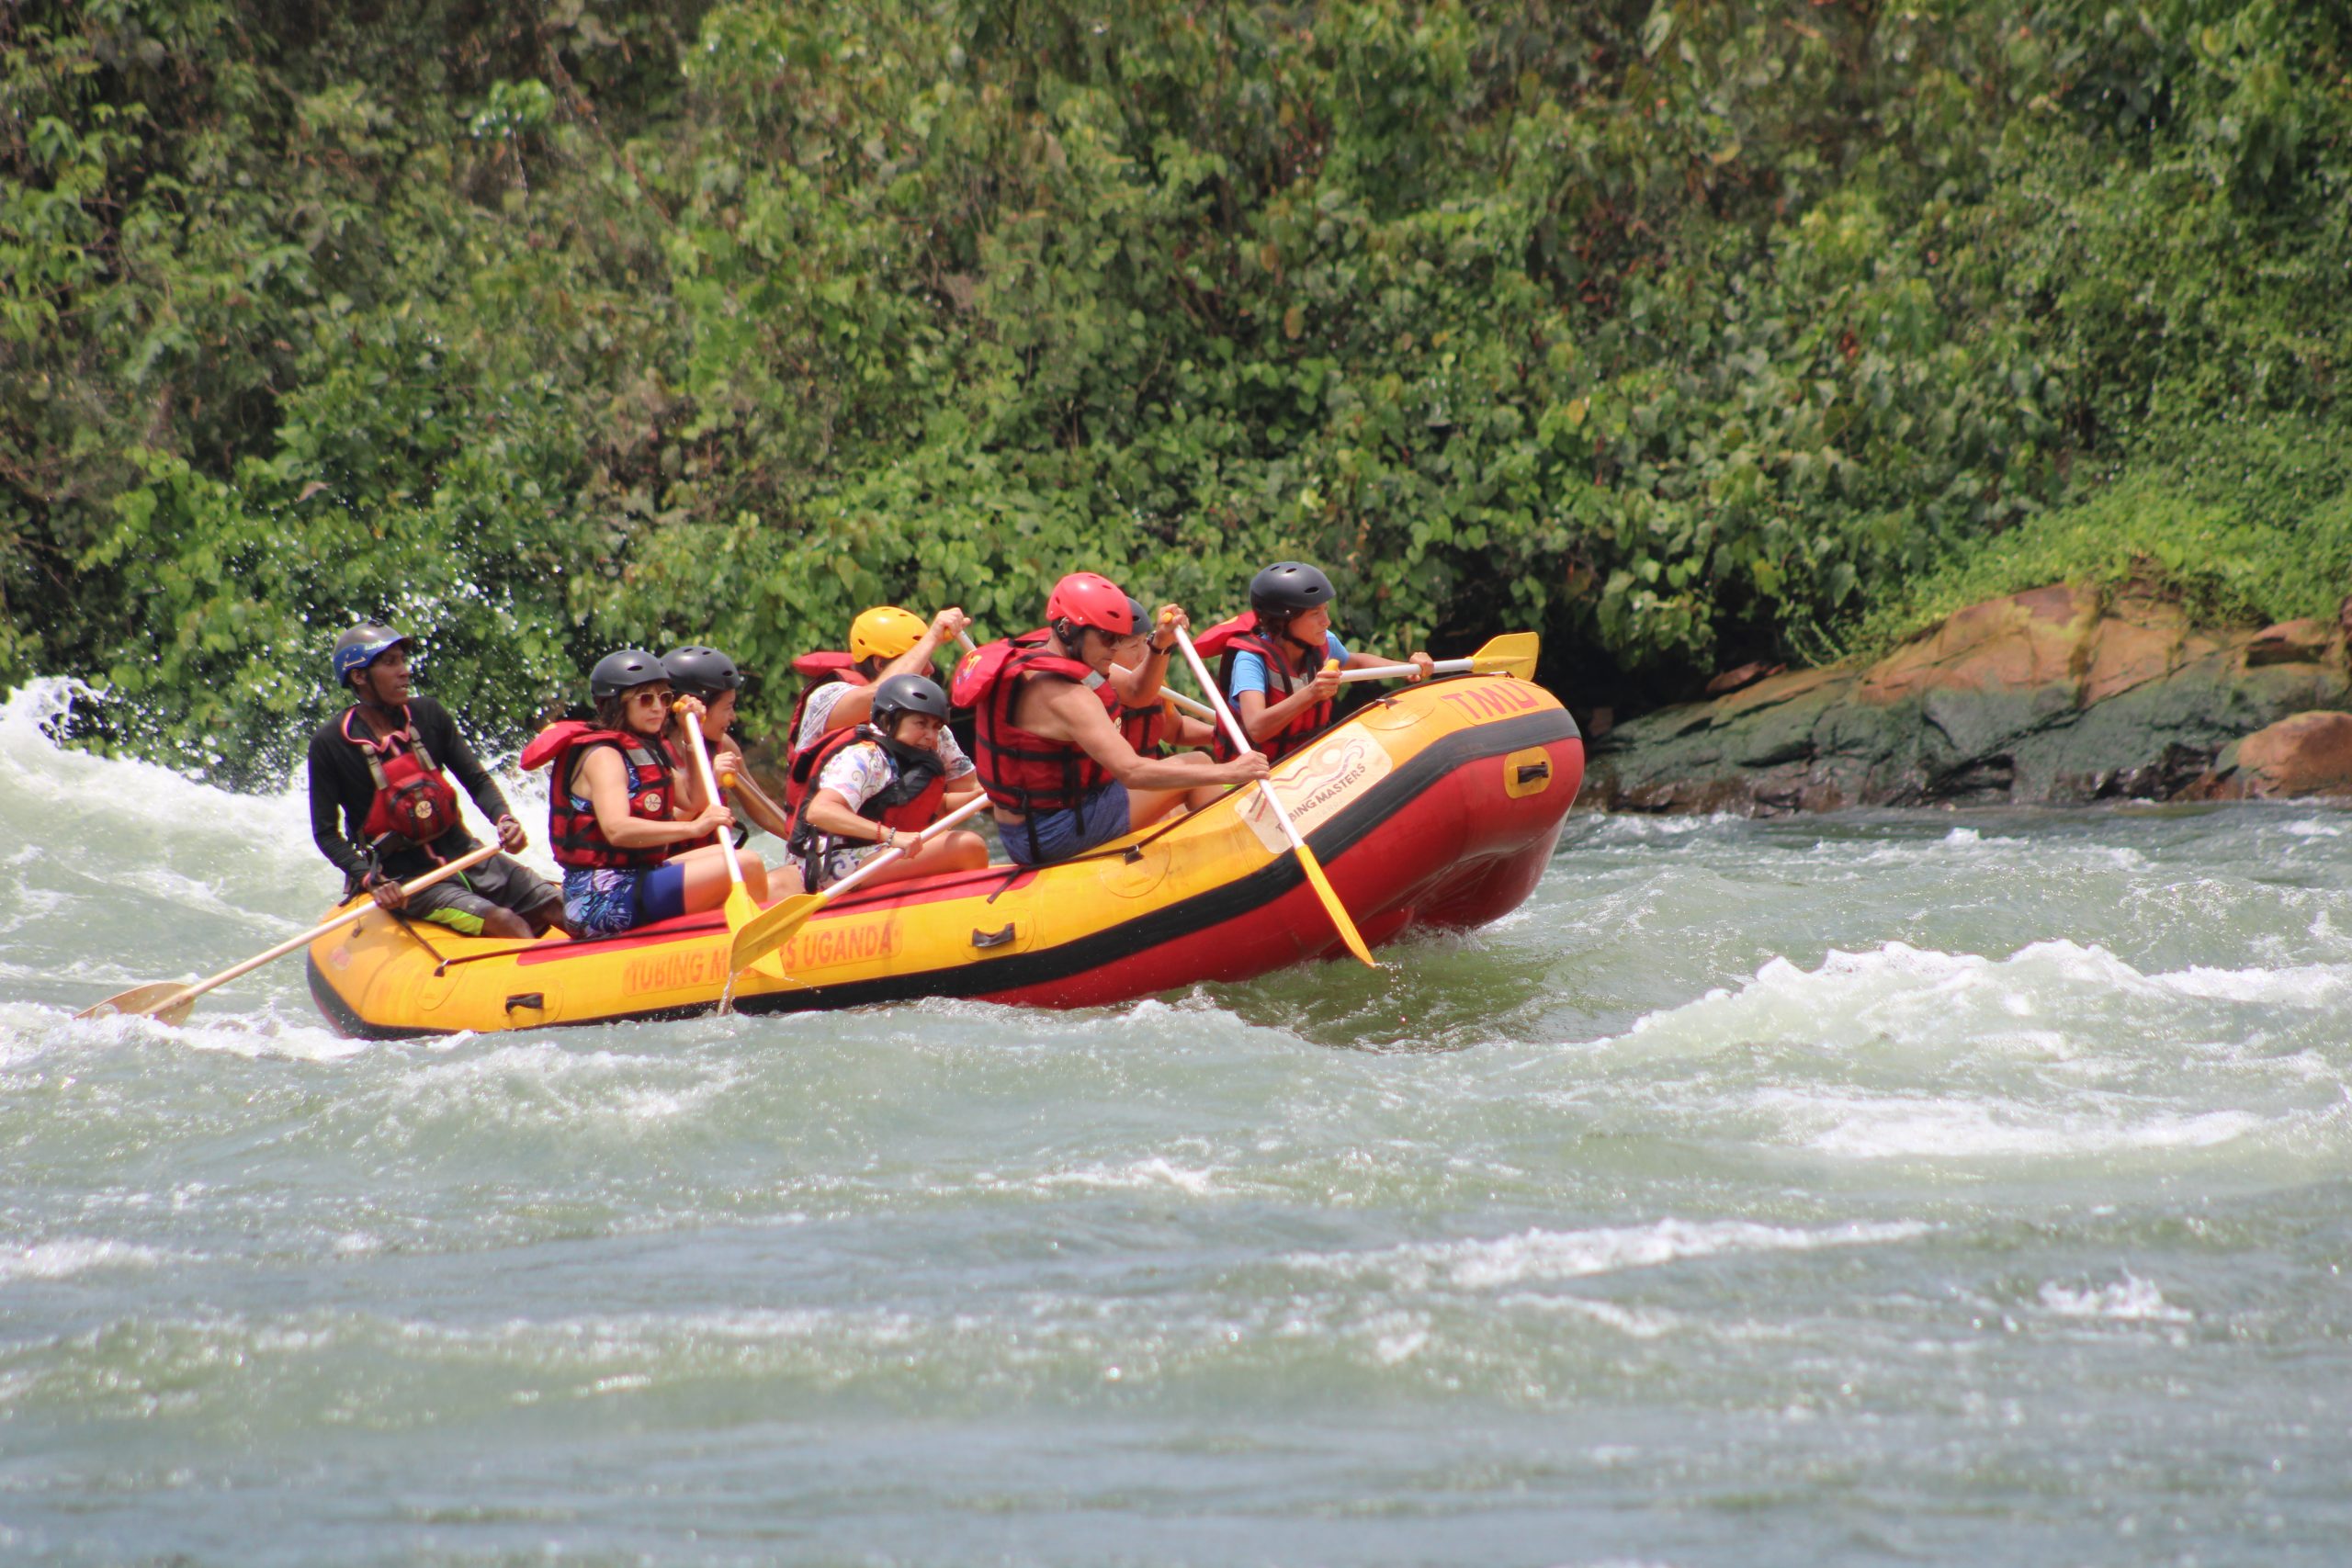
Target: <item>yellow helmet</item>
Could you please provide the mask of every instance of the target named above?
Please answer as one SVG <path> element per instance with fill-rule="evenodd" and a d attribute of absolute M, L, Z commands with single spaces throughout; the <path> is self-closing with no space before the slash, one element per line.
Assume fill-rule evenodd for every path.
<path fill-rule="evenodd" d="M 862 661 L 872 656 L 892 660 L 910 650 L 926 632 L 928 624 L 902 608 L 886 605 L 868 609 L 855 617 L 850 627 L 848 651 L 854 660 Z"/>

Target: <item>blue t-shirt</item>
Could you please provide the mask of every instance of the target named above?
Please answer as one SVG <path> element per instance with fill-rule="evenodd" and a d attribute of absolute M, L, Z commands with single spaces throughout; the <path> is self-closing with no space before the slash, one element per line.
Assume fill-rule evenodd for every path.
<path fill-rule="evenodd" d="M 1244 649 L 1238 652 L 1227 695 L 1230 700 L 1237 700 L 1244 691 L 1252 691 L 1264 694 L 1270 702 L 1276 700 L 1270 689 L 1266 664 L 1263 656 L 1253 650 Z M 1326 658 L 1345 663 L 1350 655 L 1334 633 L 1326 631 Z M 1304 682 L 1295 682 L 1293 690 Z"/>

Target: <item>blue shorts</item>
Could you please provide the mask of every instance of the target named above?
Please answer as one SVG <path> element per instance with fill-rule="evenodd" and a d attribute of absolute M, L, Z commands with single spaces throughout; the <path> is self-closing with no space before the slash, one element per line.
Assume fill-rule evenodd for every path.
<path fill-rule="evenodd" d="M 1018 825 L 999 824 L 999 834 L 1010 859 L 1017 865 L 1044 864 L 1064 860 L 1129 831 L 1130 808 L 1127 786 L 1114 781 L 1086 794 L 1076 809 L 1039 814 Z"/>
<path fill-rule="evenodd" d="M 675 861 L 652 868 L 566 868 L 563 878 L 565 913 L 576 937 L 610 936 L 641 925 L 684 913 L 684 866 Z"/>

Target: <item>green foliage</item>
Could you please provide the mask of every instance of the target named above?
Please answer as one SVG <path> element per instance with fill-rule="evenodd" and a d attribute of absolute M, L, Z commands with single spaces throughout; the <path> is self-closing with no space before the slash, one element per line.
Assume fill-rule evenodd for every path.
<path fill-rule="evenodd" d="M 255 769 L 333 694 L 313 676 L 336 626 L 390 613 L 426 634 L 435 688 L 496 734 L 527 725 L 604 647 L 708 637 L 771 673 L 873 602 L 964 603 L 993 631 L 1032 625 L 1052 578 L 1088 566 L 1216 615 L 1269 558 L 1317 558 L 1340 584 L 1343 631 L 1392 651 L 1532 626 L 1548 633 L 1552 675 L 1597 698 L 1624 679 L 1665 690 L 1734 657 L 1886 637 L 1967 585 L 2154 559 L 2217 615 L 2301 604 L 2294 559 L 2336 563 L 2344 488 L 2287 476 L 2346 442 L 2335 377 L 2352 348 L 2352 53 L 2337 10 L 2263 0 L 1744 4 L 1727 0 L 1335 0 L 1318 7 L 1001 0 L 432 1 L 394 13 L 240 0 L 20 6 L 0 67 L 0 681 L 42 670 L 106 673 L 129 696 L 123 733 Z M 2194 481 L 2228 463 L 2261 470 L 2258 498 Z"/>
<path fill-rule="evenodd" d="M 2290 420 L 2210 432 L 2195 456 L 2147 456 L 2083 501 L 2048 512 L 1934 572 L 1902 586 L 1866 615 L 1849 643 L 1849 652 L 1878 652 L 1974 602 L 2053 582 L 2153 586 L 2181 601 L 2196 618 L 2208 625 L 2256 625 L 2303 617 L 2333 621 L 2352 585 L 2352 453 L 2338 434 Z"/>

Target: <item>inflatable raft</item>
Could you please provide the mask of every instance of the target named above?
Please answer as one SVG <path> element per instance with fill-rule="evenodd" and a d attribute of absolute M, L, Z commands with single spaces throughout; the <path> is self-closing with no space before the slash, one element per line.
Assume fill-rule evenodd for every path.
<path fill-rule="evenodd" d="M 1204 981 L 1241 979 L 1345 950 L 1257 790 L 1242 790 L 1208 807 L 1043 869 L 1000 865 L 851 891 L 808 921 L 782 951 L 786 976 L 727 973 L 729 934 L 716 909 L 595 940 L 469 938 L 376 911 L 312 944 L 307 954 L 311 990 L 324 1014 L 347 1035 L 383 1038 L 689 1016 L 728 1002 L 746 1014 L 832 1008 L 941 996 L 1062 1008 L 1114 1003 Z M 1415 927 L 1466 929 L 1492 920 L 1522 902 L 1540 878 L 1583 777 L 1583 743 L 1570 716 L 1543 687 L 1505 677 L 1467 676 L 1400 688 L 1367 705 L 1275 766 L 1271 779 L 1367 941 L 1376 945 Z"/>

